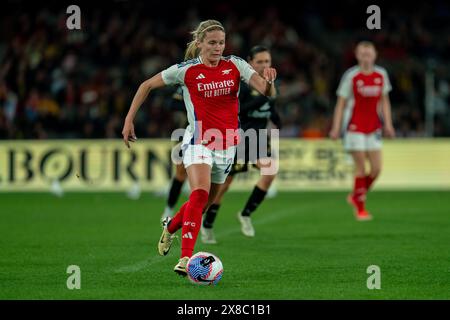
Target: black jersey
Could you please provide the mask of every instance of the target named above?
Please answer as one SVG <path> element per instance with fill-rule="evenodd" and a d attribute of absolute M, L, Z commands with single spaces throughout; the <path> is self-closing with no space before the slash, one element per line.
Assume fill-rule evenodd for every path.
<path fill-rule="evenodd" d="M 250 88 L 247 84 L 241 82 L 239 96 L 240 108 L 239 113 L 240 127 L 244 130 L 251 128 L 258 130 L 259 129 L 266 129 L 269 118 L 279 129 L 281 126 L 280 118 L 275 109 L 275 99 L 264 96 L 254 89 Z"/>
<path fill-rule="evenodd" d="M 170 98 L 169 108 L 173 110 L 174 111 L 185 111 L 185 106 L 183 98 L 183 90 L 181 86 L 176 86 L 172 92 L 171 99 Z"/>

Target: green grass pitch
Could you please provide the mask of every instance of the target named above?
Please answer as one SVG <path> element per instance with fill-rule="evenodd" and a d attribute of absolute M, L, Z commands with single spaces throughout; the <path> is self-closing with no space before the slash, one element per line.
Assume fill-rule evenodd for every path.
<path fill-rule="evenodd" d="M 24 194 L 0 194 L 0 299 L 268 299 L 450 299 L 450 192 L 438 191 L 408 192 L 387 192 L 377 191 L 369 194 L 368 207 L 375 219 L 369 222 L 354 221 L 351 208 L 345 203 L 345 192 L 305 192 L 279 193 L 274 199 L 267 199 L 253 216 L 256 232 L 256 238 L 245 238 L 240 232 L 236 213 L 243 205 L 249 193 L 228 193 L 217 218 L 216 229 L 217 245 L 205 245 L 198 241 L 195 251 L 208 251 L 220 256 L 224 265 L 223 279 L 216 287 L 195 286 L 172 271 L 179 257 L 181 243 L 176 241 L 169 255 L 165 257 L 158 256 L 156 247 L 161 231 L 159 220 L 165 200 L 146 193 L 138 200 L 130 200 L 122 193 L 69 193 L 60 199 L 46 193 Z M 81 290 L 69 290 L 65 284 L 69 276 L 66 272 L 68 265 L 78 265 L 81 270 Z M 366 285 L 369 275 L 366 268 L 371 265 L 378 265 L 381 271 L 381 290 L 369 290 Z"/>

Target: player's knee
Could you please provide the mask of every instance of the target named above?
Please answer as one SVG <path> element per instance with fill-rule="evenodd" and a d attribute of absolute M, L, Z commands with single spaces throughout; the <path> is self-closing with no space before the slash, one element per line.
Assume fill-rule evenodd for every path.
<path fill-rule="evenodd" d="M 175 176 L 178 181 L 183 182 L 185 181 L 186 177 L 185 175 L 181 174 L 176 174 Z"/>
<path fill-rule="evenodd" d="M 370 172 L 370 176 L 374 178 L 378 177 L 380 175 L 381 171 L 381 167 L 374 167 L 376 168 L 371 168 Z"/>
<path fill-rule="evenodd" d="M 269 188 L 271 184 L 274 180 L 276 176 L 277 175 L 263 175 L 262 178 L 263 183 L 268 186 Z"/>
<path fill-rule="evenodd" d="M 355 176 L 365 176 L 366 174 L 364 166 L 360 166 L 356 165 L 355 168 L 354 172 Z"/>
<path fill-rule="evenodd" d="M 175 174 L 176 179 L 179 181 L 184 182 L 186 180 L 187 176 L 187 174 L 184 168 L 184 167 L 179 169 L 178 166 Z"/>
<path fill-rule="evenodd" d="M 233 180 L 229 180 L 227 179 L 223 186 L 223 193 L 227 192 L 231 185 L 232 181 Z"/>
<path fill-rule="evenodd" d="M 220 202 L 225 193 L 229 190 L 229 186 L 228 185 L 224 185 L 222 188 L 222 189 L 219 193 L 216 198 L 217 199 L 215 200 Z"/>
<path fill-rule="evenodd" d="M 212 203 L 216 204 L 220 204 L 221 203 L 223 198 L 225 194 L 228 190 L 229 189 L 229 185 L 223 185 L 222 189 L 220 191 L 212 202 Z"/>
<path fill-rule="evenodd" d="M 262 175 L 260 179 L 257 184 L 258 187 L 264 190 L 268 190 L 270 187 L 272 183 L 276 176 L 277 175 Z"/>

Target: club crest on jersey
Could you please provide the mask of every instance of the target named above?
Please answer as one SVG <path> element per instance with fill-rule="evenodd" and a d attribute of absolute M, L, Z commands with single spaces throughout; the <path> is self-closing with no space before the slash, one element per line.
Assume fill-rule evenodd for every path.
<path fill-rule="evenodd" d="M 231 69 L 225 69 L 227 70 L 222 70 L 222 75 L 226 75 L 231 74 L 229 73 L 233 70 Z"/>

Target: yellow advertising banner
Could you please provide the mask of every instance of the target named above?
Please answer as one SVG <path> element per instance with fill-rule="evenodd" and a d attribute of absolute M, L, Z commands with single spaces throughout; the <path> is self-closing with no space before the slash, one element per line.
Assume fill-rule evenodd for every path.
<path fill-rule="evenodd" d="M 25 191 L 46 191 L 56 180 L 65 191 L 124 191 L 137 184 L 143 191 L 158 191 L 166 189 L 175 168 L 170 159 L 174 142 L 164 139 L 143 139 L 133 144 L 131 149 L 127 149 L 119 138 L 118 140 L 76 140 L 6 141 L 0 142 L 0 192 Z M 276 183 L 278 190 L 350 189 L 352 185 L 353 166 L 350 156 L 343 151 L 341 143 L 328 140 L 315 140 L 281 139 L 279 145 L 279 168 Z M 376 189 L 419 189 L 423 188 L 450 189 L 450 140 L 444 139 L 385 140 L 383 150 L 383 168 L 381 176 L 376 185 Z M 260 172 L 252 167 L 249 172 L 236 175 L 232 190 L 241 190 L 251 188 L 258 178 Z"/>
<path fill-rule="evenodd" d="M 349 189 L 353 187 L 353 161 L 350 154 L 346 153 L 343 149 L 342 143 L 329 140 L 286 140 L 280 139 L 280 168 L 275 182 L 279 190 L 294 190 Z M 382 156 L 382 168 L 381 175 L 373 187 L 377 190 L 400 189 L 404 190 L 413 189 L 450 189 L 450 139 L 396 139 L 383 141 Z M 254 184 L 258 178 L 258 172 L 256 169 L 251 172 L 235 176 L 235 182 Z"/>

